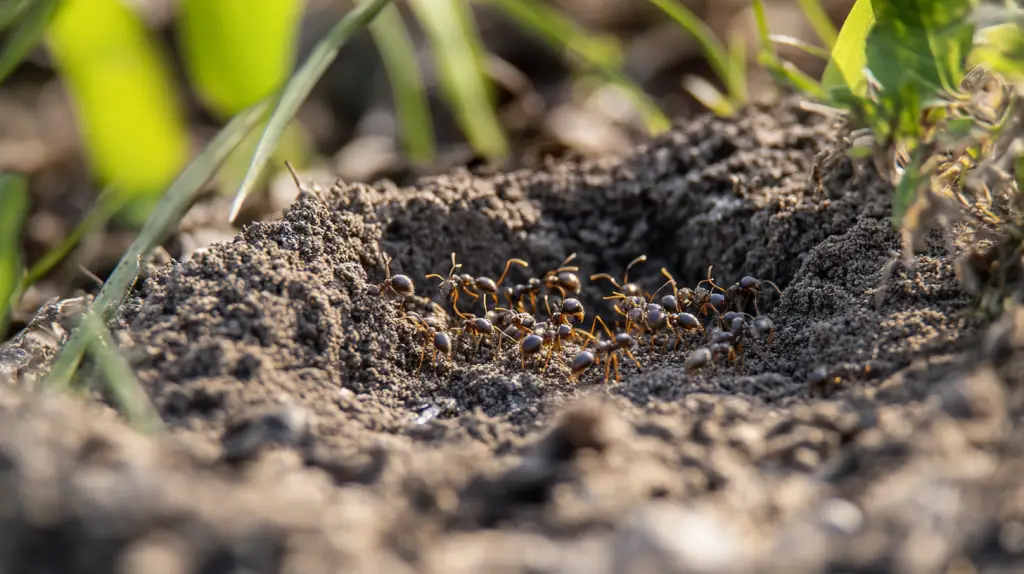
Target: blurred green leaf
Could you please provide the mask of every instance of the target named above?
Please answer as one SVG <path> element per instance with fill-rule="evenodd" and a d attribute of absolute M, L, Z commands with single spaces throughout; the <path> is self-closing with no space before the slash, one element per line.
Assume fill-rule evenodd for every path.
<path fill-rule="evenodd" d="M 122 192 L 133 196 L 144 210 L 151 199 L 162 192 L 188 160 L 190 141 L 171 71 L 159 44 L 150 34 L 140 18 L 119 0 L 62 0 L 48 30 L 48 43 L 53 59 L 70 94 L 93 170 L 104 183 L 116 185 Z"/>
<path fill-rule="evenodd" d="M 811 55 L 827 60 L 829 59 L 830 54 L 827 50 L 794 37 L 785 35 L 772 34 L 770 37 L 773 43 L 785 45 L 797 48 Z"/>
<path fill-rule="evenodd" d="M 703 105 L 717 115 L 721 117 L 727 117 L 736 113 L 736 107 L 727 96 L 714 87 L 711 83 L 700 76 L 686 76 L 683 80 L 683 88 Z"/>
<path fill-rule="evenodd" d="M 1006 77 L 1009 81 L 1017 83 L 1024 81 L 1024 26 L 1019 22 L 1013 21 L 985 28 L 978 33 L 979 38 L 968 59 L 968 66 L 972 67 L 982 64 L 987 68 Z"/>
<path fill-rule="evenodd" d="M 736 29 L 730 34 L 728 47 L 729 61 L 729 85 L 732 91 L 730 95 L 734 102 L 741 103 L 748 101 L 749 96 L 747 88 L 747 55 L 745 31 L 741 29 Z"/>
<path fill-rule="evenodd" d="M 48 25 L 60 0 L 34 0 L 29 7 L 25 1 L 20 4 L 16 1 L 9 6 L 4 6 L 11 11 L 0 15 L 0 30 L 14 24 L 14 30 L 7 41 L 0 50 L 0 82 L 1 84 L 42 40 Z"/>
<path fill-rule="evenodd" d="M 454 111 L 458 124 L 472 146 L 478 153 L 492 160 L 506 157 L 509 152 L 509 146 L 495 109 L 493 99 L 493 88 L 486 73 L 482 43 L 475 28 L 464 0 L 409 0 L 409 4 L 424 29 L 433 50 L 443 94 Z"/>
<path fill-rule="evenodd" d="M 929 162 L 922 146 L 914 150 L 902 176 L 895 189 L 892 201 L 892 216 L 893 224 L 898 230 L 903 224 L 903 220 L 909 207 L 915 200 L 919 192 L 924 186 L 928 185 L 932 175 L 932 169 L 926 169 L 925 164 Z"/>
<path fill-rule="evenodd" d="M 263 131 L 260 142 L 252 159 L 249 169 L 236 194 L 229 217 L 229 221 L 234 221 L 245 199 L 250 194 L 257 179 L 272 155 L 285 129 L 315 85 L 337 55 L 342 45 L 354 34 L 364 29 L 391 0 L 370 0 L 351 11 L 329 31 L 327 35 L 317 43 L 313 50 L 276 97 L 274 109 Z"/>
<path fill-rule="evenodd" d="M 423 79 L 419 66 L 416 49 L 398 9 L 393 5 L 385 8 L 368 27 L 383 60 L 392 90 L 401 136 L 410 159 L 417 164 L 426 165 L 433 161 L 435 153 L 434 144 L 434 129 Z"/>
<path fill-rule="evenodd" d="M 593 36 L 581 28 L 570 18 L 556 9 L 534 0 L 488 0 L 521 28 L 534 35 L 550 47 L 564 55 L 571 55 L 570 63 L 586 72 L 592 71 L 626 92 L 639 111 L 648 130 L 652 133 L 659 133 L 668 129 L 671 123 L 643 89 L 621 72 L 620 67 L 623 62 L 623 50 L 616 39 Z"/>
<path fill-rule="evenodd" d="M 732 85 L 733 74 L 730 70 L 731 62 L 726 48 L 710 27 L 680 1 L 676 0 L 649 0 L 655 5 L 661 9 L 680 24 L 683 28 L 695 38 L 709 64 L 716 75 L 725 86 L 730 97 L 742 101 L 738 96 L 738 86 Z"/>
<path fill-rule="evenodd" d="M 846 86 L 854 95 L 863 96 L 866 92 L 866 80 L 862 72 L 867 64 L 865 47 L 868 35 L 876 21 L 871 0 L 856 0 L 851 10 L 848 14 L 831 51 L 831 59 L 827 65 L 822 78 L 823 88 L 828 91 Z"/>
<path fill-rule="evenodd" d="M 141 259 L 151 252 L 179 222 L 219 167 L 245 136 L 266 115 L 267 105 L 264 101 L 244 111 L 231 120 L 191 163 L 182 172 L 162 197 L 160 202 L 103 286 L 87 312 L 102 318 L 117 309 L 129 289 L 136 279 Z M 79 328 L 74 330 L 66 344 L 59 351 L 52 369 L 45 382 L 46 386 L 60 390 L 69 386 L 83 354 L 91 339 L 88 333 Z"/>
<path fill-rule="evenodd" d="M 163 428 L 162 420 L 144 388 L 140 383 L 130 365 L 119 349 L 110 332 L 96 314 L 88 313 L 83 316 L 81 328 L 85 330 L 90 340 L 90 351 L 104 378 L 106 389 L 119 409 L 136 429 L 147 434 L 155 434 Z"/>
<path fill-rule="evenodd" d="M 836 44 L 838 35 L 837 31 L 826 11 L 823 7 L 819 0 L 799 0 L 802 10 L 818 36 L 829 50 Z"/>
<path fill-rule="evenodd" d="M 5 332 L 11 309 L 17 302 L 13 300 L 23 273 L 21 258 L 22 227 L 28 214 L 29 204 L 28 184 L 24 175 L 0 172 L 0 334 Z"/>
<path fill-rule="evenodd" d="M 303 0 L 259 0 L 256 10 L 252 0 L 181 0 L 178 29 L 183 60 L 193 88 L 207 107 L 220 118 L 228 118 L 277 90 L 289 75 L 294 63 L 300 19 L 303 8 Z"/>
<path fill-rule="evenodd" d="M 764 5 L 764 0 L 752 0 L 753 11 L 757 28 L 760 46 L 759 55 L 759 60 L 763 60 L 763 63 L 774 63 L 777 59 L 777 55 L 768 24 L 767 17 Z"/>
<path fill-rule="evenodd" d="M 7 0 L 2 4 L 0 4 L 0 32 L 6 29 L 10 26 L 23 14 L 30 4 L 32 0 Z"/>

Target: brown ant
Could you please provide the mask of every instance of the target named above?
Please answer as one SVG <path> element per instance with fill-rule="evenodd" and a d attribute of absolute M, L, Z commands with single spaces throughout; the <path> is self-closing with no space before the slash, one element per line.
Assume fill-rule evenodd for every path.
<path fill-rule="evenodd" d="M 614 366 L 615 378 L 616 382 L 620 381 L 618 352 L 623 351 L 641 371 L 642 366 L 630 350 L 636 346 L 636 341 L 628 332 L 613 334 L 600 316 L 595 316 L 589 336 L 591 340 L 597 340 L 594 352 L 588 351 L 589 339 L 584 347 L 575 357 L 570 366 L 572 379 L 603 359 L 605 363 L 605 373 L 604 382 L 607 383 L 610 375 L 611 367 Z M 610 340 L 599 340 L 593 337 L 594 329 L 599 321 Z"/>
<path fill-rule="evenodd" d="M 691 352 L 687 357 L 685 361 L 684 366 L 687 372 L 692 374 L 694 372 L 714 362 L 714 355 L 711 349 L 707 347 L 701 347 Z"/>
<path fill-rule="evenodd" d="M 561 301 L 558 311 L 552 312 L 547 298 L 545 298 L 545 306 L 549 316 L 549 322 L 555 325 L 569 324 L 569 319 L 576 319 L 577 322 L 582 323 L 585 318 L 585 310 L 582 304 L 576 298 L 566 298 Z"/>
<path fill-rule="evenodd" d="M 420 360 L 417 368 L 416 375 L 419 376 L 427 349 L 428 339 L 433 348 L 432 364 L 436 369 L 436 360 L 439 353 L 450 356 L 452 349 L 451 339 L 447 331 L 438 329 L 429 322 L 416 313 L 409 313 L 405 318 L 411 322 L 415 327 L 423 333 L 424 337 Z"/>
<path fill-rule="evenodd" d="M 675 350 L 683 339 L 684 333 L 699 331 L 704 333 L 704 327 L 696 316 L 686 312 L 678 312 L 680 313 L 669 314 L 668 319 L 669 326 L 676 332 L 676 338 L 672 349 Z M 669 344 L 666 339 L 665 345 Z"/>
<path fill-rule="evenodd" d="M 403 274 L 391 275 L 390 265 L 392 261 L 391 257 L 385 252 L 382 252 L 382 257 L 385 263 L 386 277 L 380 284 L 376 285 L 377 293 L 381 296 L 386 296 L 392 292 L 401 297 L 401 302 L 400 306 L 404 311 L 404 303 L 405 299 L 414 295 L 414 284 L 411 278 Z"/>
<path fill-rule="evenodd" d="M 743 276 L 736 285 L 741 293 L 752 295 L 754 298 L 754 305 L 755 313 L 759 315 L 758 305 L 758 301 L 761 291 L 762 284 L 767 284 L 773 287 L 779 294 L 782 298 L 782 291 L 775 283 L 768 280 L 760 279 L 750 276 Z"/>
<path fill-rule="evenodd" d="M 458 351 L 463 334 L 469 334 L 476 337 L 476 346 L 474 352 L 474 356 L 478 355 L 482 342 L 485 337 L 494 337 L 496 342 L 496 350 L 500 355 L 501 349 L 501 337 L 504 336 L 515 342 L 513 338 L 500 329 L 495 329 L 494 325 L 491 319 L 486 317 L 478 317 L 472 314 L 464 314 L 456 309 L 456 313 L 462 321 L 462 326 L 457 329 L 460 333 L 455 346 Z"/>
<path fill-rule="evenodd" d="M 727 291 L 715 284 L 711 275 L 713 266 L 709 266 L 707 278 L 699 282 L 697 286 L 693 291 L 693 304 L 699 308 L 698 314 L 707 315 L 707 308 L 709 307 L 714 311 L 716 315 L 720 315 L 720 310 L 725 308 L 727 302 L 725 294 Z M 702 286 L 705 283 L 709 283 L 713 289 L 707 289 Z M 714 289 L 718 289 L 721 293 L 714 292 Z"/>
<path fill-rule="evenodd" d="M 670 284 L 674 285 L 674 280 L 670 280 L 661 286 L 657 291 L 647 296 L 647 302 L 641 296 L 627 296 L 623 293 L 615 293 L 610 297 L 604 299 L 622 299 L 622 303 L 616 309 L 621 311 L 625 309 L 626 323 L 626 332 L 630 331 L 633 326 L 639 327 L 640 334 L 650 333 L 650 348 L 653 353 L 657 332 L 669 325 L 669 317 L 662 305 L 652 302 L 660 291 Z"/>
<path fill-rule="evenodd" d="M 484 294 L 484 310 L 487 311 L 487 295 L 493 297 L 496 306 L 498 303 L 498 295 L 500 287 L 506 278 L 510 268 L 513 263 L 525 268 L 530 266 L 525 260 L 510 257 L 507 261 L 503 272 L 497 281 L 485 276 L 471 278 L 471 282 L 467 284 L 464 278 L 469 276 L 464 274 L 462 289 L 468 294 L 474 297 L 474 300 L 480 296 L 468 290 L 470 285 Z"/>
<path fill-rule="evenodd" d="M 443 299 L 451 303 L 456 313 L 459 313 L 457 303 L 460 289 L 462 289 L 466 286 L 465 279 L 466 275 L 459 275 L 455 273 L 462 265 L 456 263 L 456 254 L 454 251 L 451 255 L 452 266 L 447 279 L 435 273 L 426 275 L 426 279 L 435 278 L 440 279 L 439 292 Z"/>
<path fill-rule="evenodd" d="M 643 288 L 638 283 L 630 283 L 628 277 L 632 267 L 647 260 L 647 255 L 640 255 L 629 263 L 625 269 L 621 285 L 609 273 L 600 273 L 589 276 L 591 281 L 598 279 L 604 279 L 612 283 L 618 292 L 627 297 L 643 297 Z"/>
<path fill-rule="evenodd" d="M 578 294 L 581 290 L 581 283 L 575 272 L 579 270 L 577 266 L 568 266 L 576 257 L 576 253 L 571 253 L 556 269 L 546 272 L 543 278 L 532 277 L 524 284 L 518 284 L 511 288 L 506 288 L 501 291 L 508 302 L 510 308 L 525 311 L 524 301 L 528 296 L 532 312 L 538 312 L 537 299 L 545 289 L 549 292 L 558 291 L 564 301 L 568 293 Z"/>
<path fill-rule="evenodd" d="M 673 293 L 662 297 L 661 304 L 665 309 L 677 313 L 682 312 L 694 301 L 694 291 L 687 287 L 678 288 L 676 281 L 666 268 L 662 267 L 661 274 L 667 278 L 672 285 Z"/>

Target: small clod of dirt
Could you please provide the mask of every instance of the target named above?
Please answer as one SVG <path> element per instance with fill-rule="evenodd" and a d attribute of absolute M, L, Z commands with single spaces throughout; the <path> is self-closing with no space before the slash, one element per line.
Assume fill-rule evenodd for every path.
<path fill-rule="evenodd" d="M 842 129 L 790 101 L 749 107 L 732 119 L 697 117 L 620 158 L 553 162 L 542 169 L 493 174 L 459 171 L 405 187 L 343 183 L 301 196 L 279 221 L 252 224 L 231 241 L 162 268 L 143 283 L 125 306 L 124 351 L 171 432 L 161 440 L 142 437 L 111 420 L 95 420 L 65 398 L 2 396 L 0 402 L 0 479 L 5 499 L 0 555 L 2 571 L 125 572 L 725 572 L 1010 571 L 1024 563 L 1024 428 L 1021 421 L 1024 317 L 1017 311 L 990 325 L 974 314 L 975 300 L 958 286 L 954 254 L 938 239 L 907 263 L 889 217 L 891 189 L 867 167 L 845 157 Z M 598 272 L 618 277 L 634 257 L 647 255 L 629 277 L 650 293 L 665 285 L 662 267 L 691 289 L 709 277 L 724 289 L 748 275 L 777 284 L 782 296 L 764 284 L 755 309 L 774 325 L 770 337 L 750 335 L 734 361 L 719 353 L 701 368 L 686 368 L 686 355 L 703 345 L 699 334 L 652 345 L 646 337 L 605 374 L 605 362 L 570 377 L 576 344 L 522 359 L 518 341 L 481 342 L 471 333 L 450 333 L 453 354 L 435 353 L 432 331 L 447 308 L 432 273 L 448 276 L 453 251 L 466 274 L 496 278 L 509 258 L 522 258 L 530 268 L 512 267 L 507 284 L 527 283 L 574 254 L 587 316 L 615 320 L 610 282 L 587 279 Z M 413 279 L 416 294 L 405 301 L 377 287 L 386 277 L 382 253 L 394 258 L 389 272 Z M 483 316 L 482 302 L 463 294 L 458 305 Z"/>

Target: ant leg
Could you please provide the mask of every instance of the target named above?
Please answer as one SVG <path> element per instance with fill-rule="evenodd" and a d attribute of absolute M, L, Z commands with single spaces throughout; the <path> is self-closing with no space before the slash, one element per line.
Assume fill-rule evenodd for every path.
<path fill-rule="evenodd" d="M 556 345 L 553 344 L 549 346 L 549 350 L 546 356 L 542 371 L 543 373 L 547 373 L 549 366 L 550 360 Z"/>
<path fill-rule="evenodd" d="M 416 373 L 418 377 L 420 375 L 425 356 L 426 350 L 426 345 L 424 342 L 424 345 L 422 349 L 421 355 Z"/>
<path fill-rule="evenodd" d="M 630 358 L 638 368 L 638 369 L 642 371 L 643 369 L 642 365 L 639 362 L 629 349 L 622 349 Z"/>
<path fill-rule="evenodd" d="M 607 325 L 599 315 L 595 315 L 595 321 L 600 323 L 610 339 L 614 339 L 614 335 Z"/>
<path fill-rule="evenodd" d="M 614 367 L 615 375 L 615 379 L 616 383 L 620 383 L 621 381 L 620 373 L 619 368 L 619 362 L 617 352 L 613 356 Z"/>
<path fill-rule="evenodd" d="M 476 344 L 473 356 L 474 359 L 479 356 L 479 353 L 482 341 L 482 335 L 478 334 L 476 340 Z"/>
<path fill-rule="evenodd" d="M 612 354 L 611 357 L 607 358 L 605 362 L 605 372 L 604 383 L 607 384 L 611 373 L 610 370 L 613 358 L 614 358 L 614 354 Z"/>

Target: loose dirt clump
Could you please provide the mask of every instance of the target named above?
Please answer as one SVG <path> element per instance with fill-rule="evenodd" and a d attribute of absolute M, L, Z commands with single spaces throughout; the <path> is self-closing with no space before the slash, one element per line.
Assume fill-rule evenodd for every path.
<path fill-rule="evenodd" d="M 938 240 L 908 264 L 899 259 L 899 239 L 888 216 L 891 188 L 844 156 L 838 127 L 788 102 L 750 107 L 734 119 L 697 118 L 619 159 L 552 162 L 542 170 L 492 174 L 461 171 L 406 187 L 339 183 L 327 191 L 306 191 L 279 221 L 253 224 L 230 242 L 167 266 L 145 281 L 125 307 L 126 353 L 172 433 L 160 442 L 141 438 L 113 423 L 94 423 L 63 399 L 9 397 L 0 416 L 4 482 L 20 503 L 5 509 L 3 570 L 45 569 L 41 549 L 71 553 L 63 571 L 142 571 L 159 562 L 174 572 L 485 571 L 583 572 L 892 571 L 931 572 L 962 564 L 993 572 L 1019 563 L 1024 549 L 1024 495 L 1014 478 L 1022 465 L 1020 342 L 1024 316 L 1011 314 L 990 327 L 972 313 L 973 299 L 958 288 L 953 257 Z M 509 277 L 514 284 L 544 273 L 574 252 L 584 285 L 579 297 L 590 316 L 614 317 L 606 283 L 585 281 L 592 272 L 616 275 L 639 253 L 648 257 L 630 276 L 651 292 L 663 284 L 662 266 L 691 288 L 710 273 L 724 287 L 748 275 L 777 282 L 784 296 L 764 294 L 759 305 L 776 326 L 772 342 L 752 340 L 738 360 L 687 371 L 684 351 L 635 349 L 642 371 L 623 356 L 620 382 L 603 383 L 603 364 L 570 381 L 567 350 L 544 374 L 536 357 L 525 368 L 509 341 L 501 354 L 466 341 L 452 357 L 427 358 L 417 375 L 424 334 L 373 286 L 385 278 L 381 249 L 395 259 L 390 269 L 417 282 L 408 310 L 436 316 L 442 303 L 428 273 L 447 275 L 453 250 L 466 273 L 495 277 L 510 256 L 531 263 Z"/>

